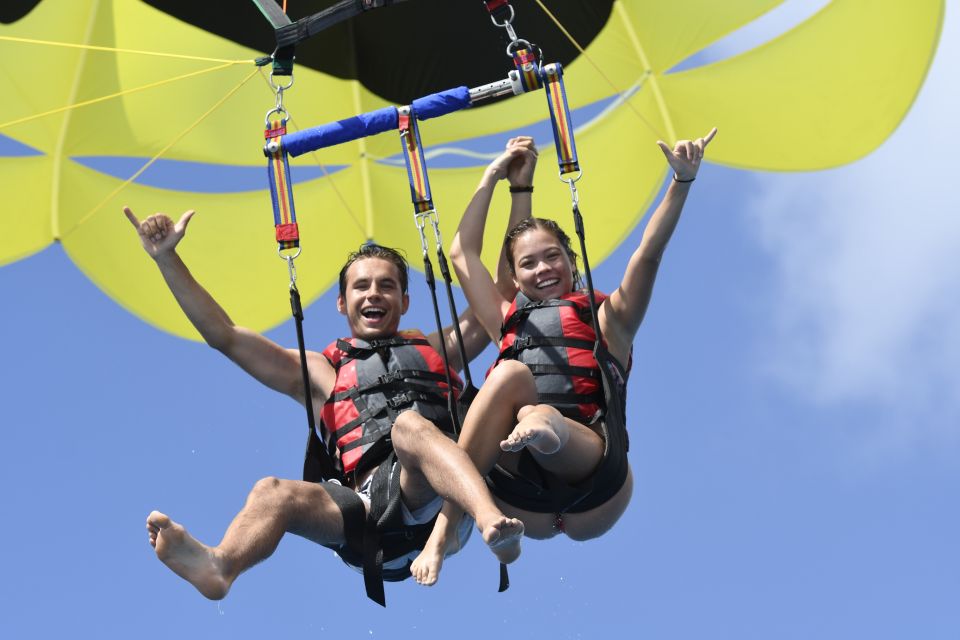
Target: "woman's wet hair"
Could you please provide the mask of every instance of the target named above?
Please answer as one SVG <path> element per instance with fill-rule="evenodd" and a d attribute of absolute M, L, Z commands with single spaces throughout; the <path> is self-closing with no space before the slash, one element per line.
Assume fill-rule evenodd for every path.
<path fill-rule="evenodd" d="M 393 263 L 397 268 L 399 275 L 402 293 L 406 294 L 408 289 L 408 264 L 406 259 L 398 250 L 369 242 L 360 246 L 358 250 L 349 254 L 339 274 L 339 291 L 341 297 L 345 297 L 346 281 L 346 275 L 350 266 L 359 260 L 371 258 L 379 258 Z"/>
<path fill-rule="evenodd" d="M 513 251 L 517 239 L 526 232 L 535 229 L 542 229 L 552 234 L 560 244 L 566 253 L 571 264 L 573 280 L 573 291 L 580 289 L 583 285 L 577 264 L 577 255 L 572 248 L 570 237 L 554 220 L 534 217 L 530 217 L 522 220 L 507 232 L 504 241 L 504 246 L 509 270 L 512 276 L 516 276 Z"/>

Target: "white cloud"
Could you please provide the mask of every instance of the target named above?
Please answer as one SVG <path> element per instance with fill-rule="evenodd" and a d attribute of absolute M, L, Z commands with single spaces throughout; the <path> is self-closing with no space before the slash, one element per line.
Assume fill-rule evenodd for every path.
<path fill-rule="evenodd" d="M 936 434 L 960 441 L 960 168 L 956 147 L 960 137 L 960 92 L 955 81 L 960 55 L 960 17 L 952 6 L 948 13 L 937 55 L 924 88 L 905 122 L 877 152 L 850 167 L 815 174 L 757 175 L 757 197 L 751 212 L 763 246 L 769 251 L 776 268 L 776 324 L 766 353 L 769 368 L 807 399 L 830 405 L 851 401 L 866 401 L 886 409 L 896 425 L 911 427 L 903 432 L 922 437 Z"/>

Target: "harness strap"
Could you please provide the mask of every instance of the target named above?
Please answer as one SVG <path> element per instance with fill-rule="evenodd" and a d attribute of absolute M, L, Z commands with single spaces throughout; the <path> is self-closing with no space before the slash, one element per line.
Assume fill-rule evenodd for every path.
<path fill-rule="evenodd" d="M 542 80 L 545 86 L 547 99 L 553 130 L 560 174 L 562 176 L 569 173 L 578 172 L 579 166 L 573 132 L 563 79 L 562 65 L 558 62 L 541 67 Z"/>
<path fill-rule="evenodd" d="M 528 92 L 540 89 L 542 85 L 541 83 L 539 61 L 537 55 L 525 48 L 518 48 L 512 55 L 515 66 L 517 70 L 520 83 L 524 91 Z"/>
<path fill-rule="evenodd" d="M 264 153 L 267 158 L 268 179 L 274 215 L 275 235 L 279 250 L 291 250 L 299 248 L 299 238 L 293 196 L 288 155 L 282 141 L 282 137 L 286 132 L 286 118 L 271 120 L 270 127 L 264 132 L 268 143 L 264 148 Z"/>
<path fill-rule="evenodd" d="M 452 289 L 452 280 L 446 258 L 443 251 L 439 228 L 438 217 L 432 198 L 426 164 L 417 123 L 418 115 L 415 105 L 398 109 L 398 125 L 409 182 L 411 199 L 414 209 L 414 220 L 420 236 L 426 281 L 430 292 L 440 344 L 440 351 L 446 370 L 450 370 L 449 358 L 438 304 L 433 266 L 429 256 L 425 227 L 428 219 L 433 228 L 438 262 L 444 280 L 454 333 L 461 358 L 465 380 L 465 386 L 457 402 L 452 393 L 447 396 L 448 409 L 455 434 L 459 434 L 461 426 L 460 406 L 468 406 L 478 391 L 473 384 L 460 326 Z M 447 376 L 448 388 L 453 388 L 453 380 Z"/>

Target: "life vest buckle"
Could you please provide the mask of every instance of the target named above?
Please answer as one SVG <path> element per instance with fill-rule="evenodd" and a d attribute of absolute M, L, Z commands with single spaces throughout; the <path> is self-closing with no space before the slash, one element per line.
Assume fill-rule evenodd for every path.
<path fill-rule="evenodd" d="M 516 352 L 529 348 L 532 344 L 532 336 L 522 336 L 515 339 L 513 343 L 511 344 L 511 348 Z"/>
<path fill-rule="evenodd" d="M 402 380 L 402 375 L 398 372 L 390 372 L 378 376 L 377 381 L 379 385 L 387 385 L 392 383 L 398 381 Z"/>
<path fill-rule="evenodd" d="M 395 396 L 390 397 L 385 401 L 388 407 L 395 410 L 400 408 L 405 405 L 411 404 L 413 402 L 413 398 L 409 392 L 403 392 Z"/>

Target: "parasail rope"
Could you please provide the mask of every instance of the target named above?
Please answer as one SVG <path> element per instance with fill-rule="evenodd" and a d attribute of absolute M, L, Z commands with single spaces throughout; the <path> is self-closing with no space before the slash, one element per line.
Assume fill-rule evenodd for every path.
<path fill-rule="evenodd" d="M 33 44 L 107 52 L 124 53 L 200 61 L 224 63 L 229 64 L 255 64 L 255 60 L 245 59 L 229 59 L 195 56 L 180 54 L 151 51 L 108 47 L 93 45 L 86 45 L 17 37 L 13 36 L 0 36 L 0 41 L 7 41 L 28 44 Z"/>
<path fill-rule="evenodd" d="M 148 161 L 133 175 L 115 189 L 97 205 L 75 223 L 71 230 L 62 235 L 67 235 L 78 228 L 124 189 L 133 182 L 142 174 L 157 160 L 173 147 L 183 138 L 191 132 L 258 73 L 259 68 L 256 68 L 186 129 L 178 135 Z"/>
<path fill-rule="evenodd" d="M 233 66 L 232 62 L 189 73 L 118 92 L 108 95 L 80 102 L 13 120 L 0 124 L 0 129 L 19 124 L 81 107 L 88 106 L 126 95 L 193 77 L 220 70 Z"/>
<path fill-rule="evenodd" d="M 536 3 L 565 36 L 596 71 L 618 95 L 624 95 L 625 91 L 621 90 L 616 83 L 605 74 L 603 68 L 596 62 L 592 58 L 549 9 L 545 5 L 542 0 L 535 0 Z M 665 136 L 640 113 L 630 101 L 625 101 L 626 106 L 636 115 L 647 128 L 659 138 L 663 139 L 668 137 Z"/>

